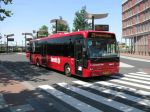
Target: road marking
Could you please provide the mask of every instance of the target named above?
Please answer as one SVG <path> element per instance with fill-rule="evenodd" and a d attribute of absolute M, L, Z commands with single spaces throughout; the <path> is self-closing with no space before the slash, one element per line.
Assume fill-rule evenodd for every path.
<path fill-rule="evenodd" d="M 126 90 L 139 94 L 146 96 L 150 96 L 150 92 L 138 89 L 138 90 L 134 88 L 130 87 L 128 87 L 124 85 L 117 84 L 109 81 L 105 82 L 107 81 L 97 81 L 99 82 L 94 82 L 96 83 L 107 86 L 115 87 L 121 89 Z"/>
<path fill-rule="evenodd" d="M 150 108 L 150 100 L 144 99 L 142 97 L 142 99 L 138 97 L 133 96 L 122 92 L 117 92 L 119 91 L 109 89 L 102 87 L 96 86 L 92 84 L 86 82 L 80 81 L 72 81 L 75 83 L 81 85 L 85 87 L 91 88 L 104 93 L 113 95 L 119 97 L 123 99 L 127 99 L 134 102 L 138 103 L 142 105 L 149 106 Z"/>
<path fill-rule="evenodd" d="M 141 72 L 137 72 L 136 73 L 143 74 L 147 74 L 149 73 Z"/>
<path fill-rule="evenodd" d="M 150 91 L 150 86 L 143 85 L 136 83 L 126 81 L 118 79 L 112 79 L 111 82 L 114 82 L 127 85 L 130 86 L 132 86 L 136 88 L 137 87 L 141 89 L 143 89 L 147 91 Z"/>
<path fill-rule="evenodd" d="M 150 85 L 149 80 L 144 77 L 142 77 L 134 75 L 133 76 L 128 73 L 129 74 L 124 74 L 124 77 L 116 76 L 111 76 L 117 78 L 119 77 L 119 79 L 112 79 L 105 81 L 99 81 L 92 83 L 90 83 L 78 80 L 77 81 L 73 81 L 73 84 L 64 83 L 58 83 L 54 85 L 50 86 L 48 85 L 38 86 L 42 89 L 53 95 L 55 97 L 70 105 L 79 110 L 90 111 L 88 110 L 84 110 L 82 106 L 78 108 L 77 104 L 80 102 L 81 103 L 86 106 L 90 106 L 91 111 L 93 107 L 95 109 L 99 109 L 104 112 L 104 108 L 101 108 L 104 106 L 110 109 L 112 109 L 111 111 L 115 111 L 113 109 L 115 109 L 119 111 L 134 112 L 134 111 L 138 112 L 146 111 L 150 109 L 150 100 L 147 98 L 150 97 L 150 88 L 148 84 Z M 139 72 L 135 74 L 140 74 L 141 76 L 146 74 L 148 73 L 143 72 Z M 74 102 L 75 99 L 75 104 L 71 102 Z"/>
<path fill-rule="evenodd" d="M 26 55 L 26 53 L 18 53 L 16 54 L 22 55 Z"/>
<path fill-rule="evenodd" d="M 120 67 L 127 68 L 133 68 L 134 66 L 121 62 L 120 63 Z"/>
<path fill-rule="evenodd" d="M 149 87 L 147 88 L 150 89 L 150 83 L 149 81 L 147 81 L 141 80 L 143 81 L 140 80 L 131 78 L 119 76 L 111 76 L 112 78 L 116 78 L 123 79 L 123 81 L 130 81 L 134 83 L 138 83 L 142 85 L 143 84 L 145 84 Z M 143 86 L 147 87 L 145 85 L 142 86 L 145 87 Z M 149 86 L 148 86 L 148 85 L 149 85 Z"/>
<path fill-rule="evenodd" d="M 58 83 L 58 85 L 72 91 L 84 96 L 96 101 L 112 107 L 117 109 L 121 111 L 123 110 L 127 112 L 136 112 L 134 111 L 139 112 L 143 112 L 143 111 L 130 106 L 128 106 L 124 104 L 120 103 L 108 98 L 109 99 L 106 98 L 92 93 L 81 89 L 70 85 L 66 83 Z"/>
<path fill-rule="evenodd" d="M 89 105 L 74 98 L 56 89 L 51 86 L 47 85 L 43 85 L 38 87 L 40 87 L 40 88 L 46 91 L 59 99 L 72 106 L 75 108 L 76 108 L 81 111 L 84 112 L 101 112 L 101 111 Z"/>
<path fill-rule="evenodd" d="M 150 62 L 150 60 L 144 59 L 135 58 L 131 57 L 123 56 L 121 56 L 119 57 L 127 59 L 132 60 L 145 62 Z"/>
<path fill-rule="evenodd" d="M 137 73 L 127 73 L 131 75 L 138 76 L 148 78 L 150 78 L 150 75 L 143 74 Z"/>
<path fill-rule="evenodd" d="M 150 79 L 148 78 L 147 78 L 140 76 L 136 76 L 132 75 L 124 74 L 122 75 L 129 78 L 132 78 L 135 79 L 133 78 L 138 79 L 148 81 L 150 82 Z"/>

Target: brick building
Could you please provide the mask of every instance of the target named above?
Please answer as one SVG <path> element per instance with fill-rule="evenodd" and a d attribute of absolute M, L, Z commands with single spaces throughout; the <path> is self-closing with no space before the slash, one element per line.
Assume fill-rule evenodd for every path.
<path fill-rule="evenodd" d="M 125 39 L 125 43 L 129 45 L 130 49 L 130 53 L 144 55 L 150 55 L 150 0 L 123 0 L 122 3 L 122 28 L 123 38 Z"/>

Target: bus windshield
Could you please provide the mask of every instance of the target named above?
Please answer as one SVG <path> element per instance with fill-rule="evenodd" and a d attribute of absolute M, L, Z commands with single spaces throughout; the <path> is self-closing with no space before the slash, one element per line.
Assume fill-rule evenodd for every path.
<path fill-rule="evenodd" d="M 89 58 L 97 58 L 101 57 L 99 58 L 104 57 L 114 57 L 118 56 L 118 49 L 116 41 L 116 39 L 88 39 L 88 54 Z"/>

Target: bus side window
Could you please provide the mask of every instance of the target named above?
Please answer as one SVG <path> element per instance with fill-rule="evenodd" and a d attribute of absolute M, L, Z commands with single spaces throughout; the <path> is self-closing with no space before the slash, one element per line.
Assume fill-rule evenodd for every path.
<path fill-rule="evenodd" d="M 80 51 L 78 54 L 78 59 L 81 59 L 82 57 L 82 53 Z"/>
<path fill-rule="evenodd" d="M 78 41 L 77 42 L 77 58 L 80 59 L 82 58 L 82 41 L 80 40 Z"/>

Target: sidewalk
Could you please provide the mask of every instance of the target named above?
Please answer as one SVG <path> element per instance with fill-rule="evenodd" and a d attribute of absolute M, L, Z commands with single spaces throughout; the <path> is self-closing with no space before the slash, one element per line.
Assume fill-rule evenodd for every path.
<path fill-rule="evenodd" d="M 19 81 L 15 80 L 15 77 L 11 77 L 11 74 L 8 74 L 7 71 L 5 71 L 0 65 L 0 93 L 8 93 L 6 92 L 13 93 L 20 93 L 18 92 L 22 91 L 26 89 L 23 85 L 21 85 Z"/>
<path fill-rule="evenodd" d="M 121 56 L 125 56 L 130 57 L 142 59 L 150 60 L 150 56 L 140 55 L 133 54 L 125 53 L 120 53 Z"/>
<path fill-rule="evenodd" d="M 25 112 L 26 110 L 31 112 L 35 112 L 31 105 L 30 106 L 27 102 L 27 99 L 32 98 L 34 97 L 33 92 L 28 89 L 22 84 L 21 85 L 21 81 L 20 81 L 14 77 L 8 72 L 0 65 L 0 112 Z"/>

